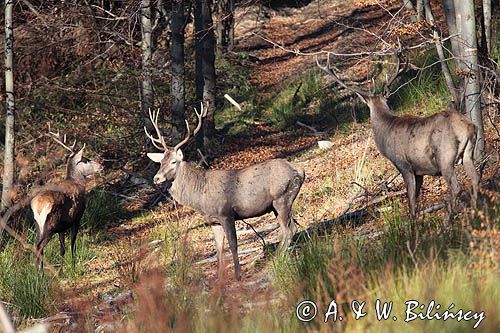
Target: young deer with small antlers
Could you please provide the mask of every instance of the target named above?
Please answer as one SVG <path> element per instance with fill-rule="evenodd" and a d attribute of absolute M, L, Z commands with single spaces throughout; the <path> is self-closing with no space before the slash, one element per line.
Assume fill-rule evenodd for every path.
<path fill-rule="evenodd" d="M 66 144 L 66 136 L 62 137 L 59 133 L 54 133 L 49 130 L 49 134 L 55 141 L 66 149 L 70 151 L 66 166 L 66 179 L 57 183 L 48 185 L 37 192 L 31 200 L 31 207 L 36 223 L 38 233 L 38 237 L 35 250 L 35 264 L 43 271 L 43 250 L 54 234 L 59 234 L 61 256 L 64 257 L 65 251 L 65 234 L 67 230 L 71 229 L 71 249 L 73 260 L 75 253 L 75 244 L 80 224 L 85 208 L 85 189 L 87 178 L 96 173 L 102 171 L 102 167 L 99 163 L 87 159 L 83 157 L 83 153 L 85 145 L 77 152 L 74 151 L 76 141 L 70 146 Z"/>
<path fill-rule="evenodd" d="M 280 249 L 284 249 L 290 244 L 295 228 L 291 212 L 292 205 L 300 189 L 305 177 L 303 169 L 294 166 L 284 159 L 273 159 L 238 170 L 207 170 L 197 169 L 183 160 L 183 154 L 180 148 L 189 140 L 190 136 L 189 126 L 186 120 L 187 136 L 172 149 L 167 146 L 157 124 L 158 113 L 154 114 L 150 113 L 150 117 L 158 138 L 153 137 L 145 128 L 146 133 L 156 148 L 165 152 L 161 153 L 148 153 L 147 156 L 156 163 L 162 163 L 154 178 L 155 185 L 167 181 L 171 182 L 170 192 L 175 200 L 183 205 L 191 207 L 203 216 L 206 223 L 211 225 L 216 245 L 218 264 L 218 277 L 222 279 L 223 269 L 223 257 L 224 239 L 227 238 L 232 255 L 235 269 L 235 276 L 238 281 L 241 277 L 241 270 L 238 257 L 235 220 L 256 217 L 263 215 L 270 212 L 274 212 L 280 225 L 281 235 Z M 200 113 L 195 109 L 198 120 L 194 135 L 200 130 L 205 111 L 202 104 Z"/>
<path fill-rule="evenodd" d="M 355 93 L 370 108 L 371 125 L 376 145 L 381 154 L 391 162 L 401 173 L 406 184 L 410 210 L 410 214 L 415 218 L 416 212 L 416 204 L 423 180 L 424 175 L 443 176 L 449 188 L 450 196 L 448 207 L 450 216 L 453 210 L 453 205 L 460 188 L 454 168 L 454 165 L 462 161 L 466 172 L 472 183 L 473 190 L 472 203 L 475 209 L 477 200 L 479 183 L 479 176 L 474 166 L 473 153 L 476 140 L 476 126 L 463 114 L 451 109 L 426 117 L 404 116 L 397 116 L 390 109 L 387 103 L 387 98 L 389 94 L 389 87 L 392 83 L 406 68 L 407 64 L 400 71 L 400 57 L 398 53 L 396 70 L 392 76 L 386 83 L 383 94 L 377 94 L 354 87 L 348 85 L 335 74 L 329 66 L 329 57 L 326 66 L 322 66 L 317 58 L 317 65 L 343 87 Z"/>

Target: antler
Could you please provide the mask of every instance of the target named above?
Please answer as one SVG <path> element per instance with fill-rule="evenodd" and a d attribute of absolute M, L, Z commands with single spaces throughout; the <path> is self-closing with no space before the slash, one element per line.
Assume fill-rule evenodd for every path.
<path fill-rule="evenodd" d="M 154 128 L 157 134 L 158 138 L 154 138 L 148 131 L 146 127 L 147 126 L 144 126 L 144 130 L 147 136 L 152 142 L 153 145 L 158 149 L 163 151 L 167 151 L 169 149 L 165 142 L 164 138 L 159 129 L 158 124 L 158 118 L 160 109 L 159 108 L 156 112 L 156 113 L 149 110 L 149 117 Z M 157 145 L 161 143 L 161 146 Z"/>
<path fill-rule="evenodd" d="M 206 116 L 209 103 L 207 101 L 207 107 L 205 108 L 202 102 L 201 104 L 199 113 L 195 106 L 194 110 L 197 116 L 198 120 L 198 124 L 193 133 L 193 137 L 194 136 L 198 133 L 201 128 L 202 124 L 202 119 Z M 190 131 L 189 125 L 187 121 L 188 120 L 185 120 L 187 131 L 185 138 L 174 147 L 174 151 L 176 151 L 182 146 L 186 143 L 187 143 L 191 136 Z"/>
<path fill-rule="evenodd" d="M 61 135 L 58 129 L 57 133 L 51 131 L 50 127 L 50 123 L 48 126 L 48 133 L 51 138 L 55 141 L 73 154 L 75 153 L 74 150 L 75 147 L 77 142 L 75 138 L 75 140 L 71 146 L 68 146 L 66 142 L 66 135 L 61 136 Z M 84 146 L 82 147 L 85 147 L 85 143 Z"/>
<path fill-rule="evenodd" d="M 327 59 L 327 61 L 326 66 L 322 66 L 319 61 L 318 57 L 316 55 L 316 60 L 317 66 L 329 75 L 338 83 L 343 87 L 360 95 L 363 96 L 371 95 L 370 93 L 361 89 L 355 87 L 349 86 L 342 80 L 336 75 L 330 67 L 330 57 L 328 54 Z"/>
<path fill-rule="evenodd" d="M 383 93 L 386 98 L 390 93 L 390 89 L 389 91 L 390 86 L 395 80 L 399 75 L 406 71 L 406 70 L 408 66 L 408 57 L 406 57 L 405 66 L 401 69 L 400 70 L 401 63 L 401 59 L 402 51 L 403 50 L 399 49 L 395 51 L 395 53 L 397 60 L 396 69 L 395 71 L 390 78 L 386 80 L 386 85 L 385 83 Z"/>

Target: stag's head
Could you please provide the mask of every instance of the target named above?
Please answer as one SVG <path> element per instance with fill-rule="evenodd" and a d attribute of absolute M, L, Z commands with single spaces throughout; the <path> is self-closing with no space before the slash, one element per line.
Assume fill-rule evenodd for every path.
<path fill-rule="evenodd" d="M 188 122 L 185 119 L 187 130 L 186 137 L 173 148 L 168 146 L 165 142 L 163 135 L 162 135 L 158 125 L 158 120 L 159 110 L 155 113 L 149 111 L 149 116 L 152 124 L 156 132 L 157 136 L 156 138 L 147 131 L 146 126 L 144 129 L 147 136 L 155 147 L 164 152 L 158 153 L 148 153 L 147 155 L 153 162 L 160 163 L 160 167 L 154 178 L 154 184 L 160 184 L 166 181 L 173 181 L 176 176 L 182 161 L 183 161 L 183 154 L 181 148 L 190 139 L 191 134 Z M 202 120 L 206 115 L 207 109 L 201 104 L 200 113 L 195 107 L 195 112 L 198 119 L 198 123 L 192 135 L 196 135 L 201 128 L 202 124 Z"/>
<path fill-rule="evenodd" d="M 49 136 L 71 153 L 68 158 L 67 169 L 68 175 L 72 176 L 76 176 L 81 178 L 85 178 L 101 172 L 103 170 L 103 166 L 97 162 L 84 157 L 83 155 L 85 147 L 85 143 L 79 151 L 75 152 L 76 140 L 70 145 L 67 144 L 66 139 L 66 135 L 62 136 L 59 131 L 55 132 L 50 131 L 50 125 L 49 128 Z"/>
<path fill-rule="evenodd" d="M 84 177 L 88 177 L 100 172 L 103 170 L 103 166 L 97 162 L 84 157 L 83 154 L 85 148 L 85 144 L 79 151 L 70 158 L 71 167 L 73 172 L 74 173 Z"/>

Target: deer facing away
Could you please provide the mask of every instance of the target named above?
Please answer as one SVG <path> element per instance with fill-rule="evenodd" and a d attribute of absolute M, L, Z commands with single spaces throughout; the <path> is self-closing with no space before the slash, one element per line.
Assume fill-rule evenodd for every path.
<path fill-rule="evenodd" d="M 453 209 L 453 204 L 460 189 L 454 166 L 462 160 L 466 172 L 473 185 L 472 206 L 476 206 L 480 178 L 474 166 L 473 154 L 476 140 L 476 126 L 464 115 L 451 109 L 427 117 L 397 116 L 391 111 L 387 103 L 387 97 L 390 85 L 404 70 L 400 70 L 400 59 L 398 55 L 396 71 L 387 82 L 383 94 L 375 94 L 346 84 L 329 68 L 329 64 L 322 66 L 317 59 L 318 66 L 328 74 L 338 83 L 345 88 L 354 92 L 370 108 L 371 125 L 376 145 L 381 154 L 391 162 L 402 175 L 407 189 L 410 210 L 410 214 L 414 217 L 416 213 L 416 203 L 425 175 L 438 176 L 443 176 L 449 188 L 450 198 L 448 205 L 450 215 Z"/>
<path fill-rule="evenodd" d="M 87 159 L 83 157 L 85 145 L 78 152 L 74 152 L 75 143 L 71 146 L 66 145 L 65 140 L 61 139 L 58 133 L 50 133 L 56 141 L 71 152 L 68 158 L 66 168 L 66 179 L 57 183 L 48 185 L 45 189 L 39 190 L 31 200 L 31 207 L 36 222 L 37 230 L 37 241 L 35 249 L 35 263 L 41 271 L 43 268 L 43 250 L 54 234 L 59 234 L 61 257 L 65 255 L 65 237 L 66 231 L 71 230 L 71 251 L 74 260 L 75 250 L 75 244 L 80 224 L 85 208 L 85 187 L 87 177 L 99 172 L 103 169 L 99 163 Z"/>
<path fill-rule="evenodd" d="M 238 281 L 241 277 L 241 270 L 238 257 L 235 220 L 256 217 L 263 215 L 270 212 L 274 212 L 280 225 L 281 236 L 280 249 L 286 248 L 290 244 L 295 228 L 291 212 L 292 205 L 300 189 L 305 177 L 303 169 L 294 166 L 284 159 L 273 159 L 238 170 L 207 170 L 197 169 L 183 160 L 183 154 L 180 148 L 190 138 L 190 130 L 187 124 L 187 134 L 184 140 L 171 149 L 166 145 L 158 127 L 157 121 L 158 113 L 154 115 L 150 113 L 150 117 L 158 136 L 156 139 L 146 131 L 153 144 L 165 153 L 147 153 L 148 157 L 156 163 L 161 163 L 160 168 L 154 177 L 154 183 L 159 184 L 165 181 L 171 181 L 170 192 L 175 200 L 183 205 L 191 207 L 203 216 L 206 223 L 211 225 L 216 245 L 218 264 L 218 277 L 222 279 L 223 269 L 223 258 L 224 240 L 227 239 L 233 259 L 235 270 L 235 276 Z M 203 104 L 200 112 L 195 111 L 198 117 L 198 124 L 195 130 L 194 135 L 200 129 L 204 113 Z"/>

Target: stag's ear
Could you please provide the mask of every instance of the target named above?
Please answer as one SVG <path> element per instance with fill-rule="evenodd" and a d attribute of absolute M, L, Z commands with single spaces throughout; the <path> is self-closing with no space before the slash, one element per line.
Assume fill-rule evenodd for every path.
<path fill-rule="evenodd" d="M 177 149 L 176 154 L 176 158 L 178 161 L 182 161 L 183 159 L 183 154 L 181 150 L 182 149 Z"/>
<path fill-rule="evenodd" d="M 82 160 L 83 154 L 83 152 L 85 148 L 85 146 L 82 148 L 71 158 L 73 163 L 77 163 Z"/>
<path fill-rule="evenodd" d="M 147 153 L 148 158 L 149 158 L 156 163 L 161 163 L 161 162 L 163 159 L 165 154 L 163 153 Z"/>
<path fill-rule="evenodd" d="M 363 103 L 368 104 L 367 101 L 366 97 L 361 94 L 356 92 L 357 96 L 360 98 Z"/>

